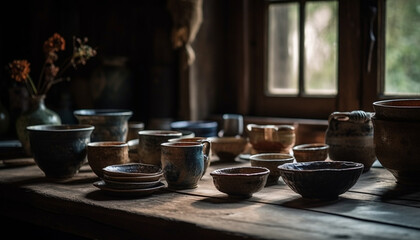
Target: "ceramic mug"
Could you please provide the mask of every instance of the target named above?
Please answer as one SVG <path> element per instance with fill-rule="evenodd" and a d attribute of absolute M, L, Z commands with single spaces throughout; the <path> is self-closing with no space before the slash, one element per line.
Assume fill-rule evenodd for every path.
<path fill-rule="evenodd" d="M 168 141 L 170 139 L 174 138 L 178 138 L 182 136 L 182 133 L 177 131 L 161 130 L 143 130 L 138 132 L 138 138 L 139 140 L 137 149 L 138 151 L 138 158 L 141 163 L 156 165 L 161 166 L 161 144 Z"/>
<path fill-rule="evenodd" d="M 175 189 L 189 189 L 196 188 L 198 182 L 203 175 L 205 162 L 209 155 L 210 146 L 210 142 L 204 139 L 201 143 L 187 142 L 169 142 L 161 144 L 161 161 L 164 174 L 163 174 L 168 184 L 168 188 Z"/>
<path fill-rule="evenodd" d="M 206 137 L 192 137 L 184 138 L 183 137 L 179 138 L 169 139 L 168 142 L 187 142 L 200 143 L 204 141 L 205 140 L 210 140 Z M 204 170 L 203 175 L 203 177 L 207 170 L 210 165 L 211 161 L 210 156 L 211 158 L 211 145 L 208 146 L 210 146 L 210 150 L 208 150 L 209 153 L 207 158 L 205 160 Z M 205 152 L 207 152 L 207 148 L 206 150 L 207 144 L 203 150 Z"/>

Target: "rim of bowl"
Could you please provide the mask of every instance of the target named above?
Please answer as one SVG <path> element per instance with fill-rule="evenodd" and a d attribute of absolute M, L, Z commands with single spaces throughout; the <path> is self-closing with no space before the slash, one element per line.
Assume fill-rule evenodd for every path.
<path fill-rule="evenodd" d="M 173 122 L 170 124 L 171 128 L 176 129 L 180 128 L 181 129 L 186 129 L 184 128 L 190 129 L 194 129 L 211 128 L 217 128 L 218 125 L 217 122 L 213 121 L 175 121 L 177 122 Z"/>
<path fill-rule="evenodd" d="M 138 135 L 151 136 L 182 136 L 182 133 L 178 131 L 166 130 L 142 130 L 138 132 Z"/>
<path fill-rule="evenodd" d="M 268 168 L 264 167 L 250 166 L 252 167 L 232 167 L 217 169 L 211 172 L 210 175 L 213 176 L 224 176 L 239 177 L 262 176 L 270 173 L 270 171 Z M 230 170 L 235 170 L 237 169 L 250 169 L 259 170 L 259 172 L 249 173 L 232 173 L 224 172 Z"/>
<path fill-rule="evenodd" d="M 119 116 L 123 115 L 128 116 L 130 116 L 134 113 L 130 110 L 126 109 L 79 109 L 81 110 L 76 110 L 72 113 L 77 116 Z"/>
<path fill-rule="evenodd" d="M 266 162 L 275 161 L 291 161 L 295 160 L 294 156 L 290 154 L 282 153 L 261 153 L 259 154 L 255 154 L 250 156 L 249 159 L 253 161 L 268 161 Z M 274 158 L 276 157 L 268 158 L 259 158 L 261 157 L 265 157 L 268 156 L 281 156 L 286 158 Z"/>
<path fill-rule="evenodd" d="M 388 108 L 394 108 L 413 109 L 418 109 L 420 108 L 420 98 L 415 98 L 417 99 L 394 99 L 384 100 L 373 102 L 373 106 L 375 107 Z M 419 103 L 418 105 L 408 105 L 406 104 L 411 102 L 412 103 Z"/>
<path fill-rule="evenodd" d="M 233 137 L 208 137 L 208 140 L 212 143 L 243 143 L 247 142 L 247 139 L 242 137 L 235 137 L 231 136 Z"/>
<path fill-rule="evenodd" d="M 128 146 L 128 143 L 120 141 L 100 141 L 98 142 L 92 142 L 88 143 L 88 147 L 110 147 L 119 148 Z"/>
<path fill-rule="evenodd" d="M 203 143 L 198 142 L 164 142 L 166 143 L 161 143 L 161 146 L 170 147 L 183 147 L 200 146 L 201 148 L 202 144 Z"/>
<path fill-rule="evenodd" d="M 64 132 L 83 131 L 87 131 L 94 130 L 94 126 L 86 124 L 62 124 L 58 125 L 52 124 L 44 124 L 42 125 L 36 125 L 28 126 L 26 129 L 29 131 L 48 132 Z"/>
<path fill-rule="evenodd" d="M 293 172 L 339 172 L 352 170 L 356 170 L 363 169 L 365 164 L 347 161 L 313 161 L 311 162 L 302 162 L 286 163 L 282 165 L 279 165 L 277 168 L 282 171 Z M 297 168 L 290 169 L 286 167 L 290 166 L 296 166 L 303 165 L 303 166 L 307 165 L 316 164 L 314 163 L 321 165 L 326 165 L 325 168 L 313 169 L 295 169 Z M 332 164 L 336 164 L 338 163 L 344 165 L 350 165 L 350 167 L 344 168 L 328 168 L 328 166 Z"/>
<path fill-rule="evenodd" d="M 189 137 L 185 138 L 173 138 L 168 140 L 168 142 L 200 142 L 204 140 L 208 140 L 208 137 Z"/>
<path fill-rule="evenodd" d="M 328 144 L 320 143 L 311 143 L 307 144 L 303 144 L 299 145 L 293 147 L 292 150 L 305 151 L 309 151 L 324 150 L 329 148 L 329 146 Z"/>

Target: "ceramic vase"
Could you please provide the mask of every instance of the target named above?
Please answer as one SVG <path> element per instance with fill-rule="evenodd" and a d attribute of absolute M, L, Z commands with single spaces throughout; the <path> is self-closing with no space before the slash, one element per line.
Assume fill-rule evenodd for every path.
<path fill-rule="evenodd" d="M 19 116 L 16 121 L 16 129 L 18 138 L 21 143 L 24 150 L 27 155 L 30 156 L 32 155 L 28 133 L 26 127 L 34 125 L 41 125 L 45 124 L 54 125 L 61 125 L 61 119 L 59 115 L 53 111 L 47 108 L 45 104 L 45 95 L 41 95 L 39 96 L 34 96 L 30 98 L 29 106 L 28 110 Z"/>
<path fill-rule="evenodd" d="M 364 164 L 364 172 L 368 171 L 371 167 L 376 158 L 373 139 L 374 135 L 374 130 L 372 120 L 373 113 L 366 112 L 359 110 L 358 111 L 346 112 L 334 112 L 330 115 L 328 120 L 329 124 L 326 133 L 325 140 L 329 147 L 329 156 L 331 160 L 340 161 L 350 161 Z"/>

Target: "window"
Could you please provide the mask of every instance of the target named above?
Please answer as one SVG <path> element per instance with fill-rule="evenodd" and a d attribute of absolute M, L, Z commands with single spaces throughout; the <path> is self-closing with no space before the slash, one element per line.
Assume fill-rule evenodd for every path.
<path fill-rule="evenodd" d="M 327 119 L 329 114 L 334 111 L 350 111 L 360 109 L 373 112 L 372 102 L 383 98 L 420 97 L 420 46 L 420 29 L 416 23 L 420 22 L 420 0 L 336 0 L 254 1 L 250 0 L 250 32 L 251 52 L 254 51 L 255 58 L 251 58 L 251 101 L 250 113 L 261 116 Z"/>

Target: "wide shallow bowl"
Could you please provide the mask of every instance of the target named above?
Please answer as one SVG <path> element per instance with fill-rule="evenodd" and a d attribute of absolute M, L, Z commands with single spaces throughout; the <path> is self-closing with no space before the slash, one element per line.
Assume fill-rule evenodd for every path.
<path fill-rule="evenodd" d="M 163 175 L 163 172 L 155 175 L 135 176 L 110 176 L 105 173 L 103 175 L 103 179 L 106 180 L 122 182 L 132 182 L 130 183 L 139 182 L 150 182 L 157 181 L 161 179 Z"/>
<path fill-rule="evenodd" d="M 128 132 L 128 121 L 131 117 L 133 113 L 132 111 L 123 109 L 83 109 L 72 112 L 77 119 L 80 124 L 86 124 L 93 125 L 95 128 L 91 135 L 91 142 L 104 141 L 126 141 L 127 136 Z"/>
<path fill-rule="evenodd" d="M 261 167 L 265 167 L 269 169 L 270 173 L 267 180 L 267 184 L 265 185 L 270 185 L 277 184 L 278 180 L 280 176 L 280 172 L 278 168 L 278 166 L 286 163 L 291 163 L 295 160 L 293 156 L 289 154 L 275 153 L 261 153 L 263 154 L 258 154 L 252 155 L 249 157 L 251 165 L 252 166 Z"/>
<path fill-rule="evenodd" d="M 246 138 L 238 137 L 212 137 L 208 139 L 211 143 L 211 147 L 212 153 L 216 154 L 219 158 L 220 161 L 235 161 L 235 158 L 244 151 L 248 142 Z"/>
<path fill-rule="evenodd" d="M 247 198 L 252 197 L 253 194 L 263 189 L 266 184 L 267 180 L 270 170 L 266 168 L 262 167 L 234 167 L 230 168 L 224 168 L 215 170 L 209 174 L 213 177 L 213 182 L 215 186 L 218 190 L 231 196 L 238 197 Z"/>
<path fill-rule="evenodd" d="M 375 153 L 381 165 L 393 174 L 399 184 L 418 186 L 420 186 L 420 140 L 419 136 L 420 130 L 420 122 L 406 121 L 400 121 L 382 120 L 373 118 L 374 132 Z"/>
<path fill-rule="evenodd" d="M 420 99 L 394 99 L 388 100 L 377 101 L 373 103 L 373 107 L 375 111 L 375 117 L 378 119 L 396 120 L 415 121 L 420 121 Z"/>
<path fill-rule="evenodd" d="M 299 194 L 304 198 L 315 199 L 335 199 L 340 195 L 349 190 L 358 180 L 363 171 L 364 165 L 360 163 L 340 161 L 317 161 L 311 162 L 288 163 L 278 166 L 282 178 L 287 185 L 294 191 Z"/>
<path fill-rule="evenodd" d="M 153 176 L 158 175 L 162 173 L 162 171 L 161 167 L 154 165 L 139 163 L 129 163 L 127 164 L 121 164 L 111 165 L 104 168 L 103 167 L 103 172 L 109 176 L 124 177 L 132 177 L 149 176 Z"/>
<path fill-rule="evenodd" d="M 213 121 L 178 121 L 170 123 L 170 126 L 172 130 L 183 131 L 190 131 L 194 132 L 195 136 L 198 137 L 210 137 L 217 136 L 217 130 L 218 126 L 217 122 Z"/>
<path fill-rule="evenodd" d="M 319 161 L 323 161 L 327 159 L 328 155 L 329 146 L 327 144 L 321 143 L 311 143 L 309 144 L 304 144 L 298 145 L 293 147 L 293 153 L 295 158 L 297 162 L 304 162 Z"/>
<path fill-rule="evenodd" d="M 45 174 L 49 178 L 68 178 L 72 177 L 78 172 L 80 168 L 86 161 L 87 152 L 86 151 L 86 147 L 90 140 L 90 136 L 95 127 L 88 125 L 76 125 L 36 125 L 27 127 L 29 135 L 31 149 L 35 161 L 38 166 Z"/>
<path fill-rule="evenodd" d="M 88 143 L 87 148 L 87 155 L 88 163 L 94 173 L 99 177 L 103 177 L 103 173 L 102 169 L 108 166 L 112 165 L 121 164 L 125 164 L 129 162 L 128 148 L 128 144 L 124 142 L 114 141 L 105 141 L 101 142 L 92 142 Z"/>
<path fill-rule="evenodd" d="M 112 187 L 111 187 L 104 181 L 98 181 L 93 183 L 94 186 L 100 189 L 106 193 L 110 195 L 123 196 L 145 196 L 150 195 L 160 189 L 165 187 L 164 183 L 160 182 L 156 185 L 152 187 L 144 188 L 124 189 L 120 189 Z"/>

